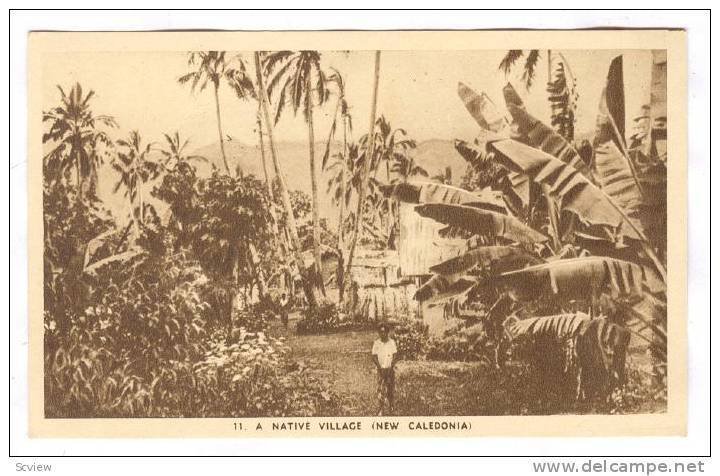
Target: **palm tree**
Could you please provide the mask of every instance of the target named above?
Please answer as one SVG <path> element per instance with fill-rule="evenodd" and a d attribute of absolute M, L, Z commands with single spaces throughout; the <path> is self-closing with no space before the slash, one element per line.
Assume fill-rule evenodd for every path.
<path fill-rule="evenodd" d="M 391 183 L 390 173 L 395 162 L 404 160 L 409 150 L 415 149 L 417 145 L 414 140 L 407 138 L 407 130 L 400 128 L 393 129 L 388 120 L 382 115 L 377 121 L 376 144 L 375 153 L 370 168 L 376 173 L 381 163 L 385 163 L 386 179 L 387 183 Z M 367 140 L 363 137 L 362 141 Z"/>
<path fill-rule="evenodd" d="M 393 129 L 390 122 L 382 115 L 376 122 L 377 130 L 375 140 L 375 149 L 370 167 L 371 175 L 368 184 L 372 206 L 378 218 L 383 224 L 385 236 L 390 239 L 395 222 L 394 217 L 395 211 L 391 201 L 380 191 L 381 181 L 376 177 L 381 164 L 385 166 L 385 184 L 395 183 L 399 178 L 391 179 L 391 172 L 398 174 L 406 181 L 410 176 L 421 175 L 427 176 L 427 172 L 421 167 L 416 167 L 414 160 L 409 163 L 409 151 L 416 148 L 416 142 L 408 137 L 405 129 L 399 128 Z M 363 137 L 360 142 L 365 143 L 367 139 Z"/>
<path fill-rule="evenodd" d="M 226 65 L 225 56 L 225 52 L 217 51 L 197 51 L 188 53 L 188 66 L 195 69 L 177 79 L 180 84 L 191 83 L 191 91 L 202 91 L 211 83 L 213 87 L 216 109 L 216 119 L 222 159 L 227 174 L 231 175 L 230 169 L 228 163 L 225 150 L 221 118 L 219 98 L 219 90 L 221 78 L 225 75 Z"/>
<path fill-rule="evenodd" d="M 407 155 L 397 156 L 391 170 L 398 176 L 393 182 L 401 181 L 406 183 L 409 179 L 417 176 L 428 177 L 428 172 L 421 166 L 416 163 L 414 158 Z"/>
<path fill-rule="evenodd" d="M 182 141 L 181 141 L 178 130 L 171 134 L 167 133 L 163 134 L 166 142 L 165 147 L 159 151 L 164 157 L 163 168 L 172 170 L 177 164 L 195 162 L 207 163 L 208 161 L 205 157 L 197 155 L 187 155 L 185 151 L 189 143 L 189 139 Z"/>
<path fill-rule="evenodd" d="M 328 183 L 328 193 L 332 194 L 334 202 L 339 205 L 339 210 L 337 251 L 338 255 L 337 278 L 339 293 L 339 302 L 342 306 L 344 299 L 344 231 L 345 209 L 349 204 L 351 185 L 353 175 L 352 170 L 357 154 L 357 145 L 351 150 L 348 144 L 348 133 L 352 131 L 352 120 L 349 110 L 349 106 L 345 97 L 345 82 L 340 72 L 332 68 L 334 72 L 327 78 L 328 82 L 335 83 L 337 90 L 337 100 L 336 107 L 322 160 L 322 170 L 332 170 L 333 174 Z M 342 152 L 333 155 L 333 162 L 329 165 L 330 150 L 338 125 L 338 119 L 342 120 Z"/>
<path fill-rule="evenodd" d="M 47 176 L 52 180 L 60 180 L 74 168 L 76 184 L 78 188 L 78 200 L 82 200 L 84 189 L 94 191 L 97 180 L 97 166 L 102 163 L 102 156 L 99 152 L 99 146 L 112 147 L 112 142 L 105 132 L 96 128 L 97 124 L 110 128 L 118 127 L 112 116 L 95 116 L 90 108 L 90 101 L 95 93 L 91 90 L 84 96 L 81 84 L 77 83 L 71 87 L 68 94 L 58 85 L 61 96 L 61 105 L 43 113 L 43 122 L 50 122 L 50 130 L 43 134 L 43 143 L 51 142 L 55 147 L 42 159 Z M 86 181 L 90 182 L 85 186 Z"/>
<path fill-rule="evenodd" d="M 516 63 L 524 57 L 525 61 L 523 68 L 522 78 L 527 90 L 531 87 L 535 78 L 536 70 L 540 57 L 540 50 L 530 50 L 526 53 L 522 50 L 509 50 L 500 62 L 499 69 L 503 70 L 506 75 L 509 75 Z M 548 50 L 547 58 L 550 66 L 551 63 L 551 50 Z"/>
<path fill-rule="evenodd" d="M 359 228 L 362 217 L 362 213 L 365 202 L 366 190 L 366 184 L 368 179 L 370 160 L 365 160 L 362 166 L 361 181 L 357 206 L 351 241 L 345 275 L 349 274 L 351 269 L 355 250 L 357 244 Z M 378 49 L 375 53 L 373 91 L 370 118 L 368 137 L 370 138 L 366 152 L 368 157 L 372 157 L 374 153 L 374 149 L 375 135 L 374 131 L 376 120 L 378 91 L 380 71 L 380 63 L 381 53 Z"/>
<path fill-rule="evenodd" d="M 266 127 L 269 145 L 277 180 L 278 181 L 284 210 L 286 215 L 286 220 L 296 266 L 301 273 L 304 271 L 304 263 L 302 255 L 302 249 L 298 233 L 289 193 L 287 188 L 285 179 L 279 159 L 275 142 L 273 136 L 274 122 L 271 118 L 269 108 L 267 90 L 264 84 L 260 55 L 260 52 L 254 52 L 254 60 L 256 72 L 256 83 L 258 87 L 259 97 L 261 107 Z M 303 282 L 309 306 L 313 308 L 317 307 L 317 301 L 315 295 L 314 286 L 307 279 L 303 279 Z"/>
<path fill-rule="evenodd" d="M 436 174 L 431 177 L 431 179 L 441 184 L 448 185 L 452 185 L 453 181 L 452 173 L 452 169 L 449 165 L 443 170 L 441 170 Z"/>
<path fill-rule="evenodd" d="M 315 144 L 313 110 L 316 105 L 321 105 L 328 99 L 327 78 L 320 66 L 320 52 L 307 50 L 297 52 L 281 51 L 270 54 L 267 59 L 266 70 L 270 77 L 268 85 L 268 94 L 278 93 L 278 105 L 275 118 L 276 124 L 287 101 L 292 105 L 293 111 L 296 115 L 301 108 L 308 128 L 309 162 L 310 169 L 312 196 L 313 243 L 316 277 L 321 276 L 322 265 L 320 247 L 320 230 L 318 197 L 317 174 L 315 163 Z M 320 280 L 320 287 L 324 294 L 324 287 Z"/>
<path fill-rule="evenodd" d="M 359 181 L 360 175 L 357 168 L 358 144 L 347 144 L 346 153 L 338 152 L 332 155 L 325 168 L 330 174 L 327 184 L 327 192 L 331 199 L 339 207 L 339 218 L 341 224 L 345 217 L 345 208 L 349 206 L 352 197 L 353 191 L 359 191 Z M 342 236 L 343 232 L 341 228 L 338 234 Z"/>
<path fill-rule="evenodd" d="M 225 70 L 225 77 L 230 87 L 240 101 L 255 100 L 257 104 L 256 120 L 258 139 L 258 146 L 260 150 L 266 190 L 270 204 L 269 211 L 271 219 L 271 228 L 273 232 L 273 236 L 280 248 L 280 256 L 285 256 L 285 248 L 284 235 L 279 234 L 278 221 L 274 206 L 274 193 L 266 161 L 261 114 L 261 107 L 259 89 L 253 80 L 242 55 L 238 54 Z M 261 297 L 264 293 L 265 281 L 263 272 L 258 272 L 258 281 Z M 253 262 L 258 260 L 255 247 L 250 246 Z"/>
<path fill-rule="evenodd" d="M 546 55 L 547 65 L 547 85 L 548 99 L 551 104 L 551 123 L 566 140 L 572 141 L 574 137 L 575 112 L 578 95 L 575 88 L 575 80 L 567 60 L 562 53 L 547 49 Z M 503 70 L 506 76 L 509 75 L 515 64 L 524 57 L 525 61 L 522 76 L 526 89 L 530 89 L 536 76 L 536 71 L 541 54 L 540 50 L 530 50 L 526 53 L 522 50 L 509 50 L 500 62 L 499 69 Z M 553 63 L 555 56 L 557 65 L 553 72 Z"/>
<path fill-rule="evenodd" d="M 144 223 L 145 205 L 143 195 L 143 186 L 145 182 L 157 178 L 160 168 L 156 162 L 148 160 L 148 156 L 152 148 L 152 142 L 144 145 L 142 138 L 137 130 L 132 130 L 127 139 L 119 139 L 116 143 L 120 149 L 111 165 L 119 174 L 118 180 L 113 189 L 113 193 L 117 193 L 122 188 L 124 197 L 129 199 L 131 210 L 131 219 L 136 231 L 136 239 L 139 235 L 140 228 Z"/>
<path fill-rule="evenodd" d="M 269 175 L 266 159 L 263 135 L 262 116 L 262 111 L 258 87 L 253 80 L 246 65 L 244 60 L 241 55 L 237 55 L 234 59 L 236 63 L 231 63 L 225 73 L 228 84 L 235 93 L 238 99 L 242 101 L 253 100 L 257 101 L 256 126 L 257 124 L 258 143 L 261 155 L 262 166 L 267 190 L 269 197 L 273 201 L 273 193 L 272 182 Z"/>

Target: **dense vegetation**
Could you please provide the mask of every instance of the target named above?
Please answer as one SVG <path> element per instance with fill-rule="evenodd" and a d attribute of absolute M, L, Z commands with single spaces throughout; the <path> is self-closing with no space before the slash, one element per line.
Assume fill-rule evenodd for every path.
<path fill-rule="evenodd" d="M 565 58 L 548 52 L 548 91 L 553 113 L 550 127 L 533 117 L 510 84 L 505 90 L 507 114 L 461 83 L 458 93 L 480 128 L 477 139 L 455 141 L 459 156 L 468 161 L 468 171 L 456 189 L 450 170 L 431 175 L 412 157 L 417 142 L 377 111 L 380 52 L 376 53 L 372 109 L 367 133 L 353 141 L 353 122 L 341 72 L 322 70 L 321 54 L 314 51 L 255 53 L 251 60 L 217 51 L 188 53 L 188 73 L 177 80 L 195 91 L 213 91 L 222 167 L 200 174 L 197 167 L 208 159 L 189 153 L 189 141 L 171 131 L 158 142 L 147 141 L 137 129 L 122 133 L 115 119 L 92 111 L 94 93 L 75 83 L 68 91 L 58 86 L 60 102 L 44 113 L 46 154 L 43 159 L 44 238 L 45 406 L 47 417 L 329 415 L 342 413 L 343 405 L 330 381 L 306 362 L 297 362 L 286 342 L 270 330 L 290 309 L 301 311 L 294 332 L 304 335 L 363 331 L 376 325 L 357 309 L 356 290 L 349 278 L 357 248 L 395 250 L 400 229 L 399 203 L 414 203 L 418 215 L 444 224 L 443 237 L 465 240 L 466 245 L 454 258 L 431 267 L 414 299 L 444 307 L 446 317 L 457 323 L 443 335 L 431 337 L 422 322 L 397 318 L 394 335 L 404 360 L 479 363 L 526 413 L 586 411 L 575 403 L 583 399 L 602 401 L 602 411 L 637 411 L 650 400 L 664 402 L 666 351 L 664 226 L 651 218 L 664 214 L 664 161 L 646 151 L 642 136 L 627 144 L 616 106 L 622 87 L 621 61 L 612 64 L 593 142 L 574 143 L 575 87 Z M 218 89 L 230 87 L 239 101 L 254 101 L 264 176 L 259 178 L 229 166 Z M 291 189 L 285 181 L 273 126 L 287 114 L 301 113 L 307 127 L 311 194 Z M 127 202 L 127 217 L 112 216 L 97 195 L 98 170 L 110 166 L 117 181 L 112 190 Z M 338 211 L 337 229 L 319 217 L 317 160 L 331 176 L 326 188 Z M 335 111 L 322 155 L 315 152 L 314 110 L 329 107 Z M 625 362 L 629 330 L 649 343 L 651 367 Z M 526 86 L 530 87 L 540 52 L 533 50 L 527 54 Z M 501 68 L 508 70 L 523 53 L 511 50 Z M 323 261 L 329 256 L 337 261 L 329 274 Z M 597 351 L 610 363 L 599 368 Z M 592 342 L 600 336 L 603 347 L 599 352 Z"/>

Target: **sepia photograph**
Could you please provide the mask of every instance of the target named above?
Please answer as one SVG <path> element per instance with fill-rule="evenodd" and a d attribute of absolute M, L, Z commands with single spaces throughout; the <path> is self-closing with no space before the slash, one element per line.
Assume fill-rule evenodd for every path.
<path fill-rule="evenodd" d="M 482 31 L 463 44 L 424 41 L 422 48 L 365 49 L 321 40 L 319 49 L 294 49 L 293 35 L 243 50 L 241 33 L 225 48 L 168 48 L 172 33 L 147 33 L 123 48 L 124 33 L 32 33 L 30 141 L 38 174 L 28 185 L 36 205 L 36 272 L 31 319 L 35 385 L 30 386 L 41 424 L 114 419 L 120 424 L 132 420 L 229 419 L 235 430 L 267 433 L 389 430 L 473 434 L 484 431 L 481 417 L 506 417 L 609 416 L 605 432 L 634 417 L 668 417 L 670 391 L 684 411 L 684 373 L 681 352 L 685 315 L 669 313 L 669 296 L 682 306 L 684 271 L 672 267 L 668 246 L 683 250 L 684 209 L 668 229 L 672 171 L 685 170 L 684 117 L 668 117 L 674 101 L 685 101 L 684 76 L 668 81 L 669 50 L 641 41 L 658 33 L 666 43 L 683 44 L 682 32 L 636 32 L 628 47 L 583 47 L 570 33 L 554 47 L 531 49 L 532 40 L 482 42 Z M 684 432 L 684 418 L 675 414 L 657 431 Z M 103 34 L 114 37 L 117 49 L 92 46 Z M 623 432 L 651 432 L 652 425 L 626 423 Z M 344 38 L 340 31 L 322 39 Z M 112 437 L 114 423 L 102 430 Z"/>

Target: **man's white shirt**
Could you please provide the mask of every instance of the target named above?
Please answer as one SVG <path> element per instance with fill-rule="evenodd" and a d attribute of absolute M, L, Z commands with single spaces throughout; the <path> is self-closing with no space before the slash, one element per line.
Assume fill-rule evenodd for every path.
<path fill-rule="evenodd" d="M 398 353 L 395 341 L 390 337 L 385 343 L 380 338 L 374 341 L 372 349 L 372 354 L 377 356 L 380 367 L 384 369 L 390 368 L 394 354 Z"/>

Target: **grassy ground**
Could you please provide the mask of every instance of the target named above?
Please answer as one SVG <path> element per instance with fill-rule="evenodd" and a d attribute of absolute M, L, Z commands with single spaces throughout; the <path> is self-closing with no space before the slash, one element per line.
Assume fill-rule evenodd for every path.
<path fill-rule="evenodd" d="M 411 416 L 453 415 L 516 415 L 532 413 L 557 413 L 550 404 L 528 401 L 526 388 L 520 386 L 520 379 L 515 377 L 519 369 L 511 366 L 502 373 L 480 363 L 424 361 L 399 361 L 396 368 L 396 385 L 395 414 Z M 318 376 L 331 382 L 332 391 L 340 397 L 343 407 L 342 416 L 369 416 L 377 414 L 376 371 L 370 355 L 373 340 L 378 336 L 374 331 L 347 332 L 324 335 L 298 335 L 293 332 L 298 315 L 292 315 L 288 329 L 283 328 L 278 322 L 274 322 L 269 331 L 272 335 L 284 337 L 292 349 L 294 359 L 316 369 Z M 606 412 L 587 404 L 579 404 L 570 412 L 585 413 Z M 652 404 L 633 411 L 643 412 L 662 411 L 660 407 Z"/>
<path fill-rule="evenodd" d="M 407 361 L 400 361 L 396 368 L 396 415 L 464 415 L 502 414 L 514 410 L 501 395 L 496 395 L 497 382 L 493 382 L 495 373 L 478 363 Z M 295 316 L 291 316 L 289 328 L 285 329 L 275 323 L 269 331 L 276 336 L 284 336 L 293 351 L 294 359 L 316 368 L 319 375 L 333 383 L 331 388 L 343 401 L 343 413 L 349 416 L 368 416 L 377 414 L 376 371 L 371 359 L 370 349 L 377 334 L 373 331 L 350 332 L 324 335 L 295 335 L 294 330 Z"/>

